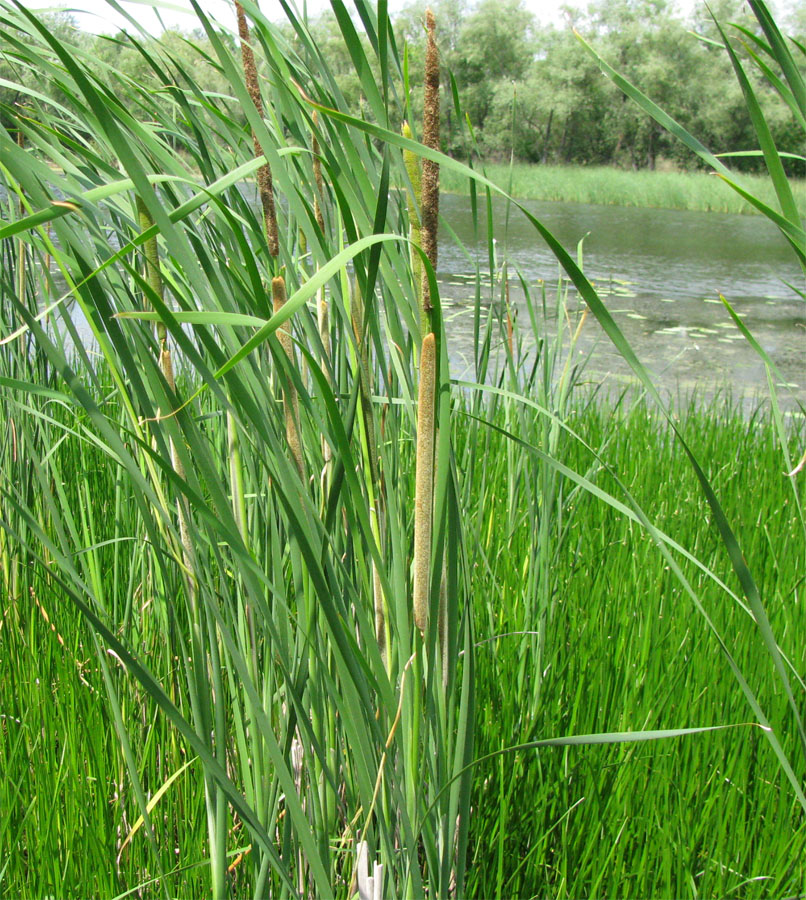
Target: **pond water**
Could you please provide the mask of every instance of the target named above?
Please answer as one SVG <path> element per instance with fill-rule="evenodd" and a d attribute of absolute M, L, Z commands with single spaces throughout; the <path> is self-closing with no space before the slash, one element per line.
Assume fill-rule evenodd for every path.
<path fill-rule="evenodd" d="M 687 396 L 693 391 L 706 397 L 728 388 L 737 401 L 767 396 L 765 366 L 740 333 L 718 297 L 723 293 L 780 371 L 782 406 L 792 409 L 798 400 L 806 405 L 806 304 L 788 284 L 803 290 L 806 284 L 792 251 L 774 226 L 762 217 L 654 209 L 527 201 L 523 204 L 546 225 L 575 259 L 577 243 L 584 238 L 584 269 L 637 354 L 666 394 Z M 507 259 L 510 275 L 510 295 L 523 331 L 530 331 L 516 269 L 530 285 L 557 283 L 558 265 L 554 256 L 519 210 L 511 209 L 507 220 L 505 201 L 499 200 L 494 207 L 497 265 Z M 473 267 L 465 252 L 445 239 L 439 249 L 439 276 L 446 307 L 454 363 L 458 376 L 472 346 L 474 286 L 467 278 Z M 630 371 L 591 315 L 585 325 L 578 347 L 580 357 L 592 352 L 585 378 L 617 388 L 630 380 Z M 472 256 L 478 254 L 483 271 L 488 270 L 486 232 L 482 226 L 476 243 L 469 199 L 447 194 L 441 198 L 441 213 Z M 570 307 L 580 307 L 572 290 Z"/>
<path fill-rule="evenodd" d="M 666 396 L 689 396 L 693 391 L 706 398 L 727 389 L 737 401 L 751 403 L 769 395 L 764 364 L 738 331 L 718 297 L 723 293 L 780 371 L 780 403 L 787 410 L 806 403 L 806 304 L 789 285 L 806 288 L 793 253 L 775 227 L 762 217 L 654 209 L 529 201 L 523 204 L 546 225 L 575 259 L 578 242 L 584 238 L 584 269 L 640 359 Z M 484 223 L 475 237 L 469 199 L 458 195 L 442 195 L 441 212 L 449 228 L 441 229 L 438 274 L 445 309 L 453 377 L 473 380 L 474 259 L 478 257 L 482 272 L 489 271 Z M 507 260 L 510 276 L 510 297 L 517 314 L 527 361 L 535 346 L 517 271 L 527 281 L 535 298 L 540 298 L 540 279 L 553 291 L 560 270 L 554 256 L 522 214 L 497 198 L 494 207 L 497 265 Z M 633 379 L 631 372 L 593 317 L 589 316 L 576 349 L 580 360 L 589 355 L 584 379 L 616 391 Z M 501 285 L 486 284 L 482 292 L 483 312 L 500 310 Z M 92 340 L 80 313 L 75 307 L 72 313 L 82 335 Z M 568 300 L 572 312 L 582 306 L 572 289 Z M 550 336 L 556 329 L 556 322 L 539 323 Z M 457 246 L 449 230 L 465 245 Z"/>

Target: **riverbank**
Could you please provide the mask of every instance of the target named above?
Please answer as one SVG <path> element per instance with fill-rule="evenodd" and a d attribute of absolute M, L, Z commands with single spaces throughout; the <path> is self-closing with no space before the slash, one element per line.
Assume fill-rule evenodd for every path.
<path fill-rule="evenodd" d="M 705 172 L 633 171 L 604 166 L 595 167 L 492 163 L 483 166 L 487 177 L 519 199 L 574 202 L 601 205 L 611 205 L 749 214 L 757 212 L 717 176 Z M 773 191 L 768 178 L 753 174 L 742 178 L 753 193 L 777 209 Z M 466 192 L 466 179 L 444 168 L 441 174 L 442 189 L 449 192 Z M 792 179 L 791 183 L 795 197 L 802 214 L 806 215 L 806 181 Z"/>

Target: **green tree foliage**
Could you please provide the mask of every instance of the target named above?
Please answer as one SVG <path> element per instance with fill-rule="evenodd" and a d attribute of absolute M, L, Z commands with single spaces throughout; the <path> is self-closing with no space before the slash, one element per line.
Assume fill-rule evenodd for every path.
<path fill-rule="evenodd" d="M 524 78 L 532 63 L 535 49 L 533 37 L 533 16 L 524 8 L 522 0 L 484 0 L 477 10 L 466 19 L 459 33 L 459 44 L 456 63 L 456 76 L 463 89 L 464 108 L 477 128 L 484 129 L 488 115 L 492 111 L 496 95 L 506 83 L 517 83 Z"/>
<path fill-rule="evenodd" d="M 433 5 L 439 21 L 446 90 L 452 74 L 475 137 L 475 151 L 486 158 L 583 164 L 610 163 L 633 168 L 655 168 L 661 159 L 683 167 L 696 165 L 691 155 L 603 78 L 594 62 L 581 54 L 571 28 L 539 28 L 521 0 L 485 0 L 470 10 L 458 0 Z M 602 49 L 604 57 L 687 128 L 701 135 L 705 142 L 723 152 L 752 149 L 756 144 L 743 99 L 724 52 L 710 43 L 718 33 L 708 11 L 698 11 L 689 23 L 682 19 L 668 0 L 595 0 L 584 11 L 566 10 L 567 22 Z M 412 83 L 416 83 L 421 65 L 423 4 L 407 7 L 397 20 L 399 38 L 411 48 Z M 770 122 L 777 142 L 791 152 L 802 153 L 789 110 L 766 86 L 758 85 L 771 104 Z M 716 0 L 717 18 L 752 29 L 752 21 L 737 0 Z M 463 156 L 470 148 L 456 119 L 443 124 L 444 149 Z M 791 15 L 795 32 L 803 17 L 795 10 Z M 750 158 L 739 164 L 753 169 L 758 163 Z"/>
<path fill-rule="evenodd" d="M 707 9 L 699 8 L 684 22 L 670 0 L 593 0 L 585 11 L 565 9 L 567 27 L 540 27 L 523 0 L 417 0 L 396 14 L 393 24 L 396 44 L 406 49 L 408 82 L 405 113 L 417 135 L 422 112 L 425 8 L 429 4 L 436 14 L 443 86 L 442 146 L 446 152 L 464 158 L 472 152 L 491 160 L 515 159 L 528 162 L 616 165 L 633 168 L 655 168 L 661 161 L 680 167 L 697 166 L 692 156 L 608 82 L 576 42 L 571 25 L 602 51 L 602 56 L 685 127 L 718 152 L 754 150 L 756 144 L 742 94 L 724 52 L 714 44 L 719 34 Z M 127 34 L 93 37 L 80 33 L 68 13 L 50 15 L 53 32 L 60 39 L 91 52 L 102 63 L 96 75 L 103 82 L 105 70 L 125 73 L 134 91 L 158 92 L 181 115 L 180 95 L 189 82 L 185 75 L 193 65 L 195 82 L 206 85 L 206 98 L 193 98 L 214 108 L 224 102 L 233 116 L 244 119 L 231 99 L 206 35 L 165 31 L 159 38 L 131 39 Z M 353 114 L 372 117 L 362 93 L 362 83 L 333 12 L 328 12 L 307 23 L 313 44 L 333 74 L 333 89 Z M 802 139 L 786 106 L 770 87 L 757 78 L 753 85 L 765 101 L 775 142 L 782 150 L 803 155 Z M 40 91 L 66 105 L 54 76 L 28 72 L 15 56 L 11 40 L 0 63 L 0 79 Z M 733 22 L 753 33 L 755 21 L 737 0 L 715 0 L 710 5 L 720 22 Z M 793 5 L 788 20 L 790 33 L 806 45 L 806 13 Z M 0 117 L 10 121 L 8 111 L 24 97 L 19 89 L 0 86 Z M 281 28 L 291 53 L 309 54 L 290 25 Z M 356 29 L 370 65 L 377 59 L 360 27 Z M 457 116 L 452 99 L 455 88 L 467 123 Z M 750 158 L 736 163 L 750 170 L 759 167 L 758 159 Z M 787 162 L 793 174 L 802 174 L 803 163 Z M 795 54 L 806 65 L 806 54 Z"/>
<path fill-rule="evenodd" d="M 37 107 L 39 102 L 31 92 L 55 98 L 59 91 L 58 86 L 53 78 L 40 71 L 32 71 L 26 61 L 22 43 L 31 39 L 20 34 L 18 30 L 1 21 L 0 26 L 4 35 L 4 49 L 0 59 L 0 125 L 16 130 L 17 113 L 21 108 L 32 110 Z M 43 14 L 42 19 L 48 26 L 55 37 L 64 43 L 75 46 L 77 50 L 88 45 L 92 40 L 77 28 L 75 17 L 66 12 Z"/>

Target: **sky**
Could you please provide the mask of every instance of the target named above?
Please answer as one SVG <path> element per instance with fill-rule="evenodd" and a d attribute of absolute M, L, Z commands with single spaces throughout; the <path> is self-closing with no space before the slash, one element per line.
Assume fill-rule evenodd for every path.
<path fill-rule="evenodd" d="M 195 20 L 188 0 L 174 0 L 156 3 L 151 0 L 121 0 L 121 5 L 141 24 L 150 32 L 157 34 L 163 29 L 151 7 L 158 6 L 162 20 L 166 27 L 194 28 Z M 31 0 L 28 5 L 33 9 L 46 9 L 65 8 L 75 13 L 80 25 L 84 30 L 96 33 L 111 33 L 123 27 L 131 28 L 124 18 L 114 14 L 106 0 L 75 0 L 71 3 L 63 2 L 51 5 L 39 0 Z M 524 6 L 534 13 L 539 23 L 561 25 L 563 21 L 561 13 L 561 5 L 584 8 L 589 0 L 524 0 Z M 221 24 L 234 29 L 235 25 L 233 6 L 229 0 L 199 0 L 201 7 Z M 270 20 L 280 20 L 284 18 L 281 5 L 277 0 L 258 0 L 261 9 Z M 329 0 L 307 0 L 309 15 L 314 16 L 329 8 Z M 688 13 L 699 0 L 678 0 L 678 6 L 683 13 Z M 407 0 L 388 0 L 392 16 L 407 4 Z M 303 0 L 296 0 L 297 6 L 301 10 Z M 78 16 L 78 10 L 86 12 Z"/>

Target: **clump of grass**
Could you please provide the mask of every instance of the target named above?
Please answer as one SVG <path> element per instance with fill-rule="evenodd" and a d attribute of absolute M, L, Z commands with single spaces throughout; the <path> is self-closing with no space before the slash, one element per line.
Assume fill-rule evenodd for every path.
<path fill-rule="evenodd" d="M 648 538 L 611 506 L 566 484 L 568 514 L 566 538 L 555 549 L 555 607 L 544 650 L 541 704 L 525 716 L 536 616 L 535 545 L 529 479 L 514 481 L 506 445 L 515 441 L 520 455 L 540 446 L 539 414 L 524 416 L 513 434 L 504 401 L 491 399 L 487 419 L 502 430 L 485 433 L 481 452 L 493 464 L 477 469 L 465 495 L 478 514 L 469 560 L 479 574 L 474 584 L 478 617 L 491 639 L 478 648 L 478 702 L 488 710 L 478 734 L 480 754 L 495 752 L 501 743 L 549 733 L 588 733 L 639 718 L 650 728 L 659 721 L 743 721 L 743 708 L 715 639 Z M 694 883 L 703 895 L 724 896 L 734 889 L 759 898 L 796 891 L 805 874 L 806 829 L 799 807 L 761 734 L 733 735 L 727 732 L 701 743 L 635 748 L 572 749 L 561 755 L 540 754 L 540 766 L 521 758 L 511 765 L 495 757 L 479 768 L 474 781 L 479 813 L 473 821 L 471 846 L 492 848 L 497 865 L 483 867 L 480 849 L 466 889 L 471 896 L 574 896 L 676 895 L 684 882 Z M 685 571 L 722 634 L 735 636 L 735 651 L 744 671 L 755 671 L 760 694 L 771 699 L 777 683 L 760 644 L 751 636 L 751 618 L 707 573 L 725 571 L 725 559 L 695 476 L 660 415 L 636 395 L 605 401 L 574 400 L 567 421 L 612 469 L 610 473 L 577 441 L 560 444 L 557 458 L 613 495 L 620 491 L 615 475 L 642 505 L 656 512 L 655 525 L 695 554 L 705 570 L 685 561 Z M 762 407 L 749 414 L 725 395 L 707 403 L 693 400 L 677 409 L 692 450 L 709 465 L 727 515 L 740 524 L 739 539 L 766 596 L 775 631 L 792 666 L 802 671 L 806 650 L 798 636 L 803 609 L 792 602 L 801 565 L 802 527 L 780 470 L 773 414 Z M 457 432 L 457 465 L 467 468 L 478 451 L 471 428 Z M 797 754 L 797 734 L 786 726 L 780 731 L 789 753 Z M 793 422 L 787 438 L 793 450 L 804 438 L 802 425 Z M 747 516 L 747 490 L 759 497 L 753 516 Z M 736 578 L 727 578 L 731 592 L 740 593 Z M 753 843 L 768 848 L 761 855 L 748 849 Z M 785 810 L 772 811 L 786 794 Z M 780 697 L 772 705 L 785 717 Z"/>

